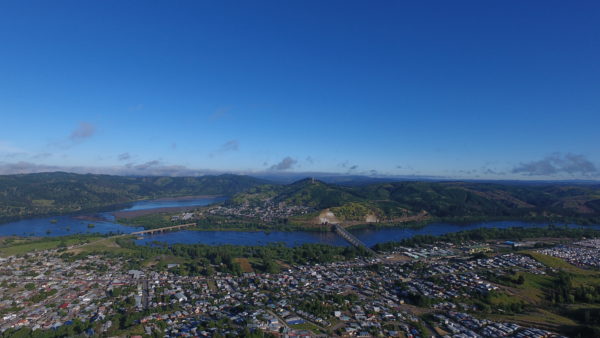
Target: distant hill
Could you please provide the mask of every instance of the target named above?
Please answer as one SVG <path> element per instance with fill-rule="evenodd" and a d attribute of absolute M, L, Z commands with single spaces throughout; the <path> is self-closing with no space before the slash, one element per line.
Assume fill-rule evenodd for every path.
<path fill-rule="evenodd" d="M 3 220 L 40 215 L 73 212 L 98 208 L 144 199 L 198 195 L 226 195 L 230 196 L 258 185 L 265 185 L 267 181 L 247 176 L 233 175 L 228 174 L 215 176 L 189 177 L 130 177 L 88 174 L 84 175 L 60 172 L 14 175 L 0 175 L 0 220 Z"/>
<path fill-rule="evenodd" d="M 389 182 L 405 181 L 426 180 L 425 178 L 417 178 L 383 177 L 375 177 L 360 175 L 329 174 L 323 173 L 262 173 L 260 174 L 250 174 L 251 176 L 263 179 L 280 184 L 290 184 L 308 177 L 331 184 L 335 184 L 349 186 L 353 186 Z"/>
<path fill-rule="evenodd" d="M 291 184 L 282 186 L 259 186 L 234 196 L 232 203 L 256 202 L 267 199 L 277 202 L 313 207 L 318 210 L 329 209 L 341 220 L 349 222 L 360 222 L 367 219 L 393 223 L 409 219 L 414 220 L 416 216 L 424 218 L 462 221 L 492 219 L 528 219 L 533 220 L 576 221 L 580 223 L 600 223 L 600 185 L 537 184 L 533 185 L 463 182 L 397 182 L 350 186 L 335 185 L 312 179 L 304 179 Z"/>
<path fill-rule="evenodd" d="M 406 182 L 454 182 L 458 179 L 439 176 L 397 175 L 399 176 L 373 176 L 363 175 L 341 174 L 317 172 L 264 172 L 262 173 L 253 173 L 247 175 L 280 184 L 290 184 L 308 177 L 313 178 L 326 183 L 347 186 L 356 186 L 381 183 Z M 475 183 L 488 183 L 506 185 L 599 185 L 600 181 L 596 180 L 507 180 L 475 179 L 465 179 L 464 182 Z"/>
<path fill-rule="evenodd" d="M 234 196 L 228 204 L 233 205 L 246 203 L 259 204 L 266 201 L 311 207 L 320 211 L 327 209 L 335 214 L 338 219 L 350 223 L 372 222 L 395 223 L 411 220 L 444 220 L 467 221 L 493 219 L 521 219 L 600 224 L 600 185 L 586 184 L 544 184 L 453 182 L 412 181 L 392 182 L 382 182 L 349 186 L 329 183 L 310 178 L 303 179 L 287 185 L 273 184 L 265 180 L 248 176 L 227 174 L 215 176 L 189 177 L 132 177 L 101 175 L 85 175 L 56 172 L 46 173 L 0 176 L 0 221 L 24 217 L 92 210 L 142 199 L 196 195 L 221 195 Z"/>

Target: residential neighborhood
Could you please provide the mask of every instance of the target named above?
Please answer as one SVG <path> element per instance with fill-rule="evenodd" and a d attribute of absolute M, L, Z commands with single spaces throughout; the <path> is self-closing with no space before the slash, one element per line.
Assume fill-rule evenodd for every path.
<path fill-rule="evenodd" d="M 576 265 L 576 266 L 600 268 L 600 239 L 590 239 L 573 243 L 569 245 L 562 245 L 547 249 L 539 250 L 540 253 L 564 259 L 570 263 Z"/>
<path fill-rule="evenodd" d="M 260 332 L 285 337 L 319 336 L 366 337 L 422 337 L 426 336 L 471 337 L 555 337 L 559 335 L 549 331 L 516 323 L 491 321 L 482 317 L 478 305 L 467 300 L 503 290 L 503 286 L 486 279 L 489 271 L 523 271 L 543 275 L 547 267 L 529 256 L 515 253 L 506 253 L 484 258 L 471 259 L 465 253 L 469 249 L 449 244 L 439 244 L 420 248 L 399 247 L 383 256 L 320 264 L 291 266 L 277 274 L 246 272 L 236 275 L 217 272 L 212 276 L 180 276 L 176 274 L 178 264 L 169 264 L 163 272 L 149 267 L 132 269 L 127 260 L 107 255 L 72 255 L 60 250 L 48 250 L 1 258 L 0 293 L 1 331 L 26 327 L 36 330 L 53 330 L 80 322 L 97 324 L 81 334 L 90 336 L 118 334 L 123 313 L 142 327 L 145 335 L 163 337 L 238 336 L 246 332 Z"/>

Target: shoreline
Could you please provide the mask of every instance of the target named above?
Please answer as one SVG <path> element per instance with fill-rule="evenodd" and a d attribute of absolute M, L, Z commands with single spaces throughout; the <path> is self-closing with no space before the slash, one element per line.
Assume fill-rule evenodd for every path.
<path fill-rule="evenodd" d="M 217 198 L 222 198 L 227 197 L 224 195 L 187 195 L 189 196 L 173 197 L 166 197 L 155 199 L 147 199 L 135 201 L 135 202 L 146 201 L 182 201 L 198 199 Z"/>
<path fill-rule="evenodd" d="M 164 213 L 185 211 L 189 210 L 193 210 L 200 207 L 205 207 L 203 206 L 175 206 L 173 207 L 165 207 L 148 209 L 144 209 L 123 211 L 115 211 L 110 213 L 115 217 L 116 222 L 119 219 L 128 219 L 147 215 Z M 125 225 L 130 225 L 128 224 L 122 224 Z"/>
<path fill-rule="evenodd" d="M 127 202 L 115 203 L 83 209 L 60 212 L 55 212 L 34 214 L 23 216 L 12 216 L 2 217 L 0 214 L 0 226 L 4 225 L 4 224 L 39 218 L 46 218 L 68 216 L 78 219 L 84 220 L 101 221 L 108 221 L 96 215 L 99 213 L 107 213 L 112 214 L 120 211 L 120 209 L 125 208 L 137 202 L 154 201 L 181 201 L 205 198 L 227 198 L 227 195 L 186 195 L 188 196 L 174 197 L 151 198 L 132 200 Z M 162 208 L 157 208 L 155 209 L 143 209 L 146 210 L 157 210 Z M 199 208 L 204 206 L 195 206 Z"/>

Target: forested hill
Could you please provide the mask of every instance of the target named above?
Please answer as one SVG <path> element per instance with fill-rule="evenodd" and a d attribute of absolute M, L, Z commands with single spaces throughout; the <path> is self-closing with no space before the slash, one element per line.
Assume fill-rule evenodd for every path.
<path fill-rule="evenodd" d="M 391 222 L 422 215 L 430 219 L 469 220 L 501 218 L 575 221 L 581 223 L 600 223 L 600 185 L 567 185 L 563 184 L 531 185 L 510 183 L 504 184 L 464 182 L 405 182 L 381 183 L 349 187 L 326 183 L 311 179 L 304 179 L 288 185 L 275 185 L 263 180 L 247 176 L 229 174 L 225 175 L 194 177 L 133 177 L 102 175 L 85 175 L 58 172 L 48 173 L 0 176 L 0 221 L 18 218 L 89 210 L 144 199 L 198 195 L 220 195 L 235 196 L 229 204 L 260 203 L 267 201 L 312 207 L 318 210 L 329 209 L 342 221 L 362 222 L 368 216 L 384 222 Z"/>
<path fill-rule="evenodd" d="M 258 185 L 265 184 L 266 181 L 248 176 L 234 175 L 227 175 L 192 177 L 131 177 L 89 174 L 85 175 L 59 172 L 16 175 L 0 175 L 0 221 L 14 218 L 59 213 L 72 212 L 102 207 L 144 199 L 197 195 L 226 195 L 230 196 Z"/>
<path fill-rule="evenodd" d="M 314 207 L 318 210 L 329 208 L 339 219 L 347 221 L 362 221 L 368 215 L 372 215 L 383 221 L 390 221 L 423 214 L 436 219 L 472 220 L 501 218 L 575 221 L 585 223 L 600 223 L 600 185 L 580 185 L 548 184 L 540 185 L 461 182 L 406 182 L 384 183 L 350 187 L 328 184 L 317 180 L 305 179 L 289 185 L 281 186 L 268 185 L 255 187 L 234 197 L 232 203 L 254 203 L 260 200 L 270 199 L 275 202 Z"/>

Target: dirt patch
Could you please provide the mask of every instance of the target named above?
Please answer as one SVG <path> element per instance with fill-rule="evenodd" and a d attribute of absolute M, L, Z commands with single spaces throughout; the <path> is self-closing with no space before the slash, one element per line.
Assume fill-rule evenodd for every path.
<path fill-rule="evenodd" d="M 319 216 L 315 219 L 316 224 L 338 224 L 341 222 L 340 221 L 330 209 L 325 209 L 320 212 Z"/>
<path fill-rule="evenodd" d="M 399 254 L 394 254 L 384 258 L 384 261 L 389 262 L 407 262 L 412 260 L 413 259 L 405 255 Z"/>
<path fill-rule="evenodd" d="M 78 254 L 85 251 L 95 250 L 100 251 L 111 251 L 109 249 L 121 249 L 121 247 L 115 242 L 114 238 L 105 238 L 85 244 L 82 245 L 69 250 L 67 252 L 75 254 Z"/>
<path fill-rule="evenodd" d="M 255 272 L 254 271 L 248 259 L 246 258 L 235 258 L 234 261 L 235 262 L 239 264 L 243 272 L 247 272 L 247 273 L 251 272 Z"/>
<path fill-rule="evenodd" d="M 449 335 L 449 333 L 440 328 L 436 326 L 435 325 L 434 330 L 439 336 L 445 336 Z"/>
<path fill-rule="evenodd" d="M 280 260 L 275 260 L 275 262 L 283 268 L 287 269 L 291 269 L 292 267 L 289 265 Z"/>

